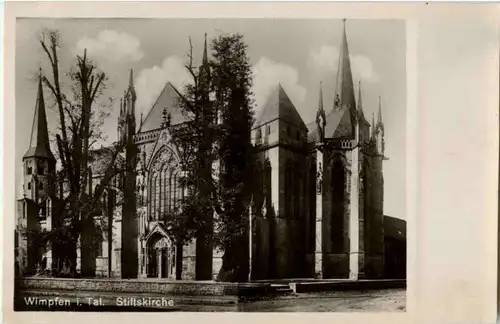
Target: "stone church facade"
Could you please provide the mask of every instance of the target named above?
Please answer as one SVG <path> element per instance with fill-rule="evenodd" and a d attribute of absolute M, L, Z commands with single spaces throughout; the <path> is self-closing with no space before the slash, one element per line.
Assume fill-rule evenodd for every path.
<path fill-rule="evenodd" d="M 360 84 L 356 102 L 346 33 L 344 27 L 333 107 L 324 107 L 321 84 L 319 92 L 316 120 L 306 125 L 281 84 L 277 85 L 260 111 L 252 128 L 252 143 L 256 151 L 257 183 L 248 215 L 251 219 L 251 278 L 255 280 L 275 278 L 384 278 L 383 182 L 384 132 L 380 102 L 377 121 L 368 122 L 364 115 Z M 167 83 L 146 116 L 136 123 L 135 114 L 136 95 L 131 70 L 129 85 L 120 104 L 117 137 L 126 139 L 128 144 L 116 163 L 125 170 L 113 179 L 115 187 L 134 192 L 134 200 L 126 196 L 122 205 L 116 203 L 122 193 L 109 189 L 103 199 L 107 210 L 101 217 L 109 217 L 108 239 L 100 243 L 91 261 L 97 277 L 136 278 L 154 277 L 175 279 L 176 265 L 182 264 L 182 279 L 213 280 L 221 267 L 222 255 L 206 242 L 196 240 L 182 247 L 174 245 L 165 228 L 165 219 L 185 193 L 178 182 L 182 172 L 180 153 L 172 141 L 171 129 L 188 121 L 180 106 L 182 95 L 171 83 Z M 40 82 L 35 112 L 30 147 L 23 159 L 23 183 L 24 197 L 18 201 L 18 224 L 31 228 L 51 228 L 55 214 L 51 207 L 54 200 L 61 199 L 62 194 L 54 180 L 56 160 L 50 149 L 42 87 Z M 16 236 L 16 261 L 22 274 L 30 274 L 37 268 L 60 268 L 64 249 L 50 246 L 39 246 L 18 232 Z M 91 188 L 103 176 L 102 163 L 111 154 L 104 148 L 94 152 L 95 160 L 92 164 Z M 202 68 L 207 62 L 206 42 Z M 78 268 L 85 262 L 79 258 Z"/>

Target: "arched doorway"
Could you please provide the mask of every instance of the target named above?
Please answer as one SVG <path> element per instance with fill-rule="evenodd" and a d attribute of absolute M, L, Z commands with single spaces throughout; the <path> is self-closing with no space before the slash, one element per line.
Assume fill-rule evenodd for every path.
<path fill-rule="evenodd" d="M 149 237 L 146 247 L 146 263 L 147 277 L 158 278 L 168 278 L 175 279 L 175 250 L 172 245 L 170 240 L 166 236 L 157 232 Z"/>

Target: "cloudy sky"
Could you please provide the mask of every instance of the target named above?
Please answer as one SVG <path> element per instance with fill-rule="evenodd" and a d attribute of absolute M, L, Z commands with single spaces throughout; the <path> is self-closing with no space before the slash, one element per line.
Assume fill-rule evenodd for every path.
<path fill-rule="evenodd" d="M 86 48 L 89 55 L 109 77 L 103 99 L 110 98 L 119 99 L 128 84 L 128 70 L 133 67 L 137 94 L 137 119 L 142 111 L 146 115 L 167 81 L 179 87 L 190 81 L 184 66 L 189 45 L 188 37 L 192 38 L 195 60 L 201 59 L 204 32 L 208 33 L 209 38 L 225 33 L 239 32 L 244 35 L 254 72 L 254 90 L 257 113 L 264 103 L 271 89 L 280 81 L 306 123 L 313 121 L 318 103 L 319 81 L 323 82 L 324 103 L 328 107 L 332 107 L 334 86 L 342 28 L 342 20 L 298 19 L 74 19 L 17 19 L 16 34 L 16 159 L 19 163 L 16 173 L 17 184 L 20 182 L 22 157 L 28 146 L 36 94 L 36 75 L 40 65 L 48 74 L 47 61 L 38 43 L 40 32 L 47 28 L 57 28 L 61 34 L 61 67 L 64 72 L 75 62 L 75 57 Z M 390 158 L 384 164 L 385 180 L 385 214 L 405 219 L 406 203 L 405 185 L 406 151 L 406 42 L 404 21 L 390 20 L 347 20 L 346 25 L 355 85 L 361 80 L 365 116 L 371 121 L 372 114 L 377 112 L 378 96 L 382 96 L 382 107 L 386 133 L 386 155 Z M 110 141 L 116 139 L 116 124 L 119 108 L 116 104 L 104 126 Z M 57 121 L 49 93 L 45 92 L 48 109 L 49 127 L 55 129 Z"/>

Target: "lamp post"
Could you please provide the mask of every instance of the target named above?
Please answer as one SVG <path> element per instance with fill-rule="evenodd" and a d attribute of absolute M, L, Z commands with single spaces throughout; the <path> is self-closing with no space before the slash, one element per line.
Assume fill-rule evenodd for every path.
<path fill-rule="evenodd" d="M 252 269 L 252 252 L 253 241 L 252 243 L 253 225 L 252 209 L 253 201 L 253 196 L 252 194 L 251 199 L 249 205 L 249 266 L 248 279 L 249 283 L 251 281 Z"/>

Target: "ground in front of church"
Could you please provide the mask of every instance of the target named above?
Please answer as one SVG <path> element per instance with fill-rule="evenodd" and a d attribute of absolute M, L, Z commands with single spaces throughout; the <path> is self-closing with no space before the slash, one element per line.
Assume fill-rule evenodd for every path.
<path fill-rule="evenodd" d="M 296 296 L 284 297 L 278 299 L 257 301 L 244 303 L 239 305 L 240 311 L 251 312 L 405 312 L 406 308 L 406 289 L 383 289 L 385 290 L 355 291 L 329 292 L 319 293 L 303 293 Z"/>

